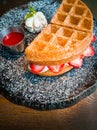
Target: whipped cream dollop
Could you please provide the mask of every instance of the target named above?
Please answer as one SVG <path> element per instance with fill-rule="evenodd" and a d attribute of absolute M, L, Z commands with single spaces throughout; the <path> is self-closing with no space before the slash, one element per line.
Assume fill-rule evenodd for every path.
<path fill-rule="evenodd" d="M 36 12 L 33 16 L 26 19 L 25 22 L 25 28 L 30 32 L 37 33 L 41 31 L 47 24 L 47 22 L 46 18 L 42 12 Z"/>

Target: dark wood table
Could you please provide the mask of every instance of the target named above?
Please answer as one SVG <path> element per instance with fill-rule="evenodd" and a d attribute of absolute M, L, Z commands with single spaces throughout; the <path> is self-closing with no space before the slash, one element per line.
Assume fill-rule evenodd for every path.
<path fill-rule="evenodd" d="M 97 130 L 97 89 L 95 92 L 77 104 L 69 108 L 63 109 L 54 110 L 50 111 L 39 111 L 14 104 L 9 101 L 1 95 L 0 96 L 0 130 L 23 130 L 21 129 L 28 130 Z M 0 0 L 0 15 L 4 14 L 3 13 L 11 8 L 12 8 L 21 4 L 24 4 L 31 0 L 17 0 L 16 2 L 13 0 Z M 84 0 L 89 6 L 95 14 L 96 19 L 97 17 L 97 11 L 96 9 L 97 5 L 96 0 L 91 0 L 93 1 L 88 0 Z"/>

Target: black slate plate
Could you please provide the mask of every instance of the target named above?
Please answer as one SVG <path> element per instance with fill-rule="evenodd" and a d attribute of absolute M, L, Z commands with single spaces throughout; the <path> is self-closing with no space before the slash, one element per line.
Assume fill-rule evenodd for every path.
<path fill-rule="evenodd" d="M 97 85 L 97 41 L 95 41 L 92 45 L 95 49 L 95 56 L 89 58 L 85 58 L 83 64 L 82 68 L 78 69 L 74 69 L 60 76 L 54 77 L 43 77 L 37 76 L 25 70 L 25 62 L 24 53 L 16 55 L 14 55 L 8 52 L 8 50 L 2 47 L 0 50 L 0 89 L 4 95 L 6 97 L 13 102 L 22 105 L 32 108 L 33 108 L 41 110 L 48 110 L 62 108 L 68 107 L 75 104 L 79 101 L 84 98 L 90 94 L 96 89 Z M 36 10 L 44 12 L 44 13 L 47 17 L 48 23 L 58 7 L 60 3 L 58 1 L 52 0 L 47 1 L 45 0 L 38 0 L 40 1 L 31 2 L 26 5 L 21 6 L 10 10 L 3 15 L 0 19 L 0 31 L 4 28 L 5 28 L 14 24 L 14 26 L 19 25 L 23 26 L 23 24 L 22 24 L 24 16 L 28 10 L 28 6 L 33 5 Z M 25 42 L 25 46 L 38 34 L 31 34 L 25 30 L 26 34 Z M 94 22 L 94 34 L 97 38 L 97 23 L 95 19 Z"/>

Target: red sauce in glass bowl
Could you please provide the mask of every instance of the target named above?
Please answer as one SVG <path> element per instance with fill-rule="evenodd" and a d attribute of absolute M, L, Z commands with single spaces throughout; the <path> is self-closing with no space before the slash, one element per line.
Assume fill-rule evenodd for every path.
<path fill-rule="evenodd" d="M 17 44 L 24 38 L 24 34 L 23 34 L 19 32 L 12 32 L 10 33 L 5 36 L 4 36 L 3 40 L 3 44 L 7 46 L 12 46 Z"/>

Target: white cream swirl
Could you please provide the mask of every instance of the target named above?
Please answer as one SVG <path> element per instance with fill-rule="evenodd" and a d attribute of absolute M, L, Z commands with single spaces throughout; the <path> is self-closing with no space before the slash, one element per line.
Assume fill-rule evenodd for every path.
<path fill-rule="evenodd" d="M 35 15 L 31 17 L 26 19 L 25 22 L 25 28 L 30 32 L 37 33 L 41 31 L 47 24 L 47 22 L 46 18 L 42 12 L 36 12 L 38 13 L 34 14 Z"/>

